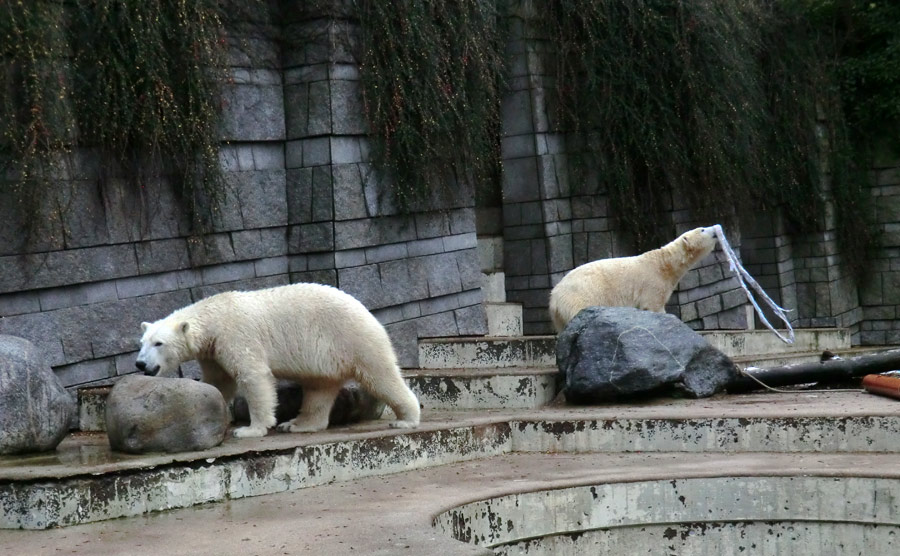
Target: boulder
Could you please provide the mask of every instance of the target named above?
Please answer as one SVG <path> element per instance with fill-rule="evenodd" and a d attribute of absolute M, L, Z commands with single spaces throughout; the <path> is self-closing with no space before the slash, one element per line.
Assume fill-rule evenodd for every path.
<path fill-rule="evenodd" d="M 110 445 L 115 450 L 130 453 L 199 451 L 216 446 L 224 440 L 228 422 L 228 413 L 225 401 L 218 389 L 208 384 L 188 379 L 129 375 L 118 382 L 110 391 L 106 404 L 106 427 Z"/>
<path fill-rule="evenodd" d="M 375 420 L 380 418 L 383 412 L 385 404 L 370 394 L 354 381 L 349 381 L 341 389 L 330 413 L 329 426 L 339 426 L 367 420 Z M 276 420 L 279 424 L 297 417 L 301 407 L 303 396 L 303 389 L 298 383 L 286 380 L 279 380 L 276 389 L 277 393 Z M 246 401 L 243 397 L 239 396 L 234 399 L 233 409 L 234 421 L 239 422 L 249 423 L 249 413 Z"/>
<path fill-rule="evenodd" d="M 13 336 L 0 335 L 0 454 L 19 454 L 54 450 L 67 433 L 75 413 L 75 403 L 73 397 L 68 393 L 36 347 L 27 340 Z"/>
<path fill-rule="evenodd" d="M 738 377 L 738 371 L 728 356 L 712 346 L 701 336 L 672 315 L 622 307 L 590 307 L 581 311 L 568 324 L 557 340 L 557 363 L 568 402 L 578 404 L 618 401 L 655 394 L 665 394 L 697 398 L 710 396 L 724 389 L 727 384 Z"/>

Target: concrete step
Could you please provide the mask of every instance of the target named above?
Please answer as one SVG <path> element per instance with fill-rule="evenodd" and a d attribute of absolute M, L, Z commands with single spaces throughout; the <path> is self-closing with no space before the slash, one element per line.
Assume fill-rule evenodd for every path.
<path fill-rule="evenodd" d="M 476 368 L 530 366 L 555 366 L 555 335 L 542 336 L 523 336 L 515 338 L 476 337 L 422 339 L 419 343 L 419 363 L 421 368 Z M 814 353 L 821 354 L 825 349 L 834 352 L 845 351 L 851 349 L 849 329 L 795 329 L 795 343 L 785 344 L 769 330 L 721 331 L 699 331 L 704 338 L 727 355 L 747 361 L 764 360 L 795 354 L 802 358 L 808 358 Z"/>
<path fill-rule="evenodd" d="M 506 302 L 505 279 L 505 272 L 481 273 L 481 288 L 484 302 L 493 302 L 502 303 Z"/>
<path fill-rule="evenodd" d="M 820 328 L 818 329 L 795 329 L 795 342 L 791 344 L 785 343 L 767 329 L 755 330 L 733 331 L 726 330 L 718 331 L 703 331 L 699 332 L 708 342 L 732 358 L 757 355 L 781 354 L 803 352 L 821 352 L 825 350 L 837 351 L 849 349 L 851 345 L 851 339 L 849 330 L 844 328 Z"/>
<path fill-rule="evenodd" d="M 488 329 L 488 336 L 497 337 L 518 337 L 523 335 L 523 312 L 522 305 L 518 303 L 502 303 L 490 302 L 484 304 Z"/>
<path fill-rule="evenodd" d="M 419 367 L 425 369 L 454 369 L 463 368 L 474 369 L 520 367 L 552 367 L 556 365 L 556 335 L 522 336 L 512 338 L 490 337 L 469 337 L 421 339 L 419 343 Z"/>
<path fill-rule="evenodd" d="M 644 404 L 611 404 L 594 407 L 551 406 L 534 409 L 464 411 L 425 411 L 419 429 L 390 429 L 384 419 L 307 434 L 272 433 L 262 438 L 237 439 L 228 437 L 223 444 L 208 450 L 173 454 L 129 455 L 111 452 L 106 437 L 98 433 L 71 435 L 52 453 L 21 456 L 0 456 L 0 529 L 47 529 L 217 502 L 289 491 L 476 460 L 511 454 L 658 454 L 669 459 L 685 458 L 685 454 L 714 455 L 794 453 L 820 459 L 829 453 L 861 456 L 900 452 L 900 405 L 893 400 L 857 392 L 828 393 L 756 394 L 717 397 L 701 400 L 652 400 Z M 719 466 L 719 476 L 744 476 L 748 472 Z M 859 477 L 881 472 L 875 466 L 858 465 Z M 768 469 L 764 463 L 750 474 L 780 472 L 777 463 Z M 347 507 L 356 499 L 350 490 L 347 498 L 335 502 Z M 452 480 L 466 482 L 470 478 L 464 474 Z"/>
<path fill-rule="evenodd" d="M 820 362 L 823 351 L 808 351 L 804 352 L 774 353 L 769 355 L 750 355 L 734 357 L 733 360 L 740 368 L 753 367 L 767 368 L 802 363 Z M 834 354 L 846 359 L 862 355 L 871 354 L 892 349 L 896 346 L 877 346 L 873 347 L 857 347 L 846 349 L 831 350 Z"/>
<path fill-rule="evenodd" d="M 557 393 L 555 378 L 557 371 L 556 366 L 548 367 L 511 367 L 496 369 L 403 369 L 403 376 L 409 386 L 417 396 L 424 410 L 468 410 L 534 408 L 543 406 L 553 401 Z M 85 432 L 101 432 L 106 430 L 105 417 L 106 401 L 111 387 L 83 388 L 78 393 L 78 430 Z"/>
<path fill-rule="evenodd" d="M 557 393 L 555 378 L 557 371 L 555 367 L 536 367 L 526 368 L 515 367 L 499 369 L 404 369 L 404 376 L 411 389 L 415 392 L 424 410 L 465 410 L 535 408 L 546 405 L 553 401 Z"/>

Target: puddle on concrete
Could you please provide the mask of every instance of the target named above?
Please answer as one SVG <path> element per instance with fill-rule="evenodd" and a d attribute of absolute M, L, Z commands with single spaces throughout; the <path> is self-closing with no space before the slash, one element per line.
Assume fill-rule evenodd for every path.
<path fill-rule="evenodd" d="M 110 449 L 106 435 L 102 433 L 75 433 L 66 438 L 54 451 L 30 454 L 0 456 L 0 469 L 12 469 L 26 467 L 32 468 L 66 466 L 90 466 L 112 464 L 136 459 L 140 456 L 114 452 Z"/>

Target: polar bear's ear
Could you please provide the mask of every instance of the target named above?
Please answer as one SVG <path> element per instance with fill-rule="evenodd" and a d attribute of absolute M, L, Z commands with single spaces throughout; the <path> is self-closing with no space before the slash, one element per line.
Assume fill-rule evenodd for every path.
<path fill-rule="evenodd" d="M 141 325 L 142 332 L 146 332 L 150 325 L 150 323 L 148 322 L 142 322 Z"/>
<path fill-rule="evenodd" d="M 189 323 L 187 322 L 183 322 L 179 327 L 182 334 L 186 334 L 189 328 Z"/>

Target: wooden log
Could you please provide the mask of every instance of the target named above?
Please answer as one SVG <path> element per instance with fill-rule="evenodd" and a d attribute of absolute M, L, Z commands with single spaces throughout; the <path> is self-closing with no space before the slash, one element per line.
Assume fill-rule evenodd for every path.
<path fill-rule="evenodd" d="M 868 374 L 876 374 L 900 369 L 900 348 L 887 351 L 859 356 L 848 359 L 833 359 L 821 362 L 803 363 L 767 368 L 748 367 L 744 371 L 770 387 L 775 387 L 858 378 Z M 729 393 L 742 393 L 765 388 L 750 377 L 741 376 L 726 387 Z"/>
<path fill-rule="evenodd" d="M 889 376 L 874 374 L 863 376 L 862 385 L 864 390 L 874 394 L 891 397 L 896 399 L 900 399 L 900 378 Z"/>

